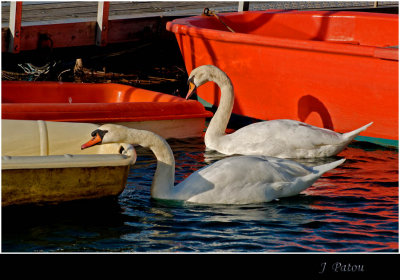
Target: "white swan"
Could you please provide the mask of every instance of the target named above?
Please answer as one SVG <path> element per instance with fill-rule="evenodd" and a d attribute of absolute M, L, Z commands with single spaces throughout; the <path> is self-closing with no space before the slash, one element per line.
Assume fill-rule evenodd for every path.
<path fill-rule="evenodd" d="M 106 124 L 93 131 L 91 140 L 82 145 L 82 149 L 101 143 L 127 143 L 141 146 L 151 149 L 157 159 L 157 165 L 151 188 L 151 196 L 158 199 L 175 200 L 206 204 L 243 204 L 267 202 L 282 197 L 295 196 L 310 186 L 324 173 L 336 167 L 345 161 L 344 159 L 315 167 L 308 167 L 290 160 L 269 157 L 247 156 L 239 156 L 222 159 L 193 173 L 178 185 L 174 186 L 175 162 L 173 154 L 169 145 L 163 138 L 152 132 L 134 129 L 118 125 Z"/>
<path fill-rule="evenodd" d="M 261 155 L 278 157 L 283 158 L 304 158 L 325 157 L 334 156 L 343 150 L 360 132 L 364 130 L 372 124 L 372 122 L 354 131 L 342 134 L 326 129 L 315 127 L 299 121 L 283 119 L 258 122 L 241 128 L 231 134 L 224 134 L 233 108 L 234 98 L 234 93 L 232 84 L 229 78 L 223 71 L 216 67 L 211 65 L 204 65 L 198 67 L 191 72 L 188 81 L 190 87 L 186 99 L 192 95 L 196 88 L 209 81 L 215 82 L 221 88 L 221 99 L 217 110 L 210 122 L 205 135 L 204 139 L 206 147 L 227 155 L 239 154 L 246 155 Z"/>

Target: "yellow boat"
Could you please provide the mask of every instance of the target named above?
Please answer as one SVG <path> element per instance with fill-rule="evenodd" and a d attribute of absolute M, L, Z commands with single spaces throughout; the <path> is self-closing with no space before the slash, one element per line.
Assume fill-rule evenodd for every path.
<path fill-rule="evenodd" d="M 81 144 L 87 140 L 87 136 L 99 126 L 95 124 L 41 121 L 13 120 L 2 120 L 2 206 L 29 204 L 53 204 L 68 201 L 118 196 L 125 188 L 130 165 L 136 163 L 136 153 L 133 145 L 122 143 L 97 146 L 92 149 L 80 150 Z"/>

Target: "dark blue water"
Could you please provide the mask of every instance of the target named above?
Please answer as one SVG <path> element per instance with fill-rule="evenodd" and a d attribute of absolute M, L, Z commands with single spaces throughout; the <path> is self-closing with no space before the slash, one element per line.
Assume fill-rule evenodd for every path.
<path fill-rule="evenodd" d="M 352 145 L 334 159 L 307 160 L 302 163 L 315 165 L 343 157 L 348 159 L 343 165 L 326 174 L 311 187 L 300 195 L 267 203 L 237 206 L 233 205 L 195 205 L 157 201 L 150 198 L 150 186 L 156 164 L 155 159 L 149 151 L 138 148 L 138 162 L 131 170 L 125 191 L 115 200 L 88 201 L 54 206 L 2 208 L 2 252 L 255 252 L 398 252 L 398 151 L 360 142 Z M 222 157 L 217 154 L 205 151 L 203 138 L 182 140 L 169 140 L 176 157 L 176 182 L 180 181 L 199 168 Z"/>

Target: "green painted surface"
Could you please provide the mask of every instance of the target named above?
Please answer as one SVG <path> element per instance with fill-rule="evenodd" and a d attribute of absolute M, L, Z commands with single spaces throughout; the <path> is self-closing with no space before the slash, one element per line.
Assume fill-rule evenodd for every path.
<path fill-rule="evenodd" d="M 363 136 L 357 136 L 355 139 L 355 140 L 360 141 L 364 141 L 369 142 L 380 145 L 388 147 L 394 147 L 398 148 L 398 140 L 394 140 L 388 139 L 378 138 Z"/>

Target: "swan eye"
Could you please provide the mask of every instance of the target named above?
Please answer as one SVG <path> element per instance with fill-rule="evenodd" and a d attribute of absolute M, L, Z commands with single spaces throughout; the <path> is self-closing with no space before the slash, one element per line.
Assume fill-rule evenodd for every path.
<path fill-rule="evenodd" d="M 95 130 L 91 133 L 92 138 L 93 137 L 96 137 L 94 136 L 99 135 L 101 138 L 102 140 L 104 136 L 108 131 L 109 130 L 103 130 L 97 129 Z"/>
<path fill-rule="evenodd" d="M 188 79 L 187 84 L 188 85 L 190 85 L 192 82 L 194 85 L 194 76 L 192 76 L 192 77 Z"/>
<path fill-rule="evenodd" d="M 96 130 L 92 132 L 91 135 L 93 137 L 95 137 L 97 134 L 99 130 Z"/>

